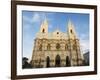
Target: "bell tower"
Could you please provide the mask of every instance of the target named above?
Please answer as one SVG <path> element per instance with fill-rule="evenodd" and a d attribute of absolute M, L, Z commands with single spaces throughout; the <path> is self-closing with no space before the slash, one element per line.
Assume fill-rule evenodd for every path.
<path fill-rule="evenodd" d="M 70 50 L 70 57 L 72 67 L 73 66 L 77 66 L 75 65 L 79 66 L 77 65 L 82 65 L 82 60 L 80 48 L 79 38 L 78 40 L 77 35 L 75 31 L 73 23 L 69 20 L 68 23 L 68 30 L 67 28 L 68 32 L 68 39 L 69 37 L 68 43 L 70 47 L 69 52 Z"/>
<path fill-rule="evenodd" d="M 76 39 L 77 37 L 74 27 L 73 23 L 69 20 L 68 23 L 68 30 L 67 28 L 68 32 L 68 37 L 71 39 Z"/>
<path fill-rule="evenodd" d="M 42 23 L 40 28 L 40 32 L 44 34 L 47 34 L 48 32 L 48 22 L 46 18 Z"/>

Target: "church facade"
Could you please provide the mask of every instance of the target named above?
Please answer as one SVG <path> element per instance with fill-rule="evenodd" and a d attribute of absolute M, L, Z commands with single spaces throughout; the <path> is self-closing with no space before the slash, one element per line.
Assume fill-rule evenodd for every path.
<path fill-rule="evenodd" d="M 40 31 L 36 34 L 36 39 L 35 37 L 34 44 L 32 54 L 32 58 L 31 63 L 34 69 L 35 68 L 39 68 L 54 67 L 62 67 L 75 66 L 79 66 L 83 65 L 83 61 L 84 61 L 82 53 L 80 47 L 79 39 L 78 38 L 75 31 L 74 26 L 70 20 L 68 22 L 66 32 L 62 32 L 58 29 L 57 29 L 53 32 L 48 32 L 48 24 L 49 26 L 47 19 L 45 19 L 42 23 L 40 27 Z"/>

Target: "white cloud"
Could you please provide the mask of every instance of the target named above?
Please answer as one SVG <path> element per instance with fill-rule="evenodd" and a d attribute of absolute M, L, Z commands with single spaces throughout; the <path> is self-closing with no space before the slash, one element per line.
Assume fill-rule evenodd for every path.
<path fill-rule="evenodd" d="M 80 43 L 81 49 L 84 54 L 88 49 L 89 51 L 89 40 L 82 40 L 81 38 Z"/>
<path fill-rule="evenodd" d="M 86 37 L 86 34 L 81 34 L 81 39 L 86 39 L 87 35 Z"/>
<path fill-rule="evenodd" d="M 32 17 L 24 16 L 23 15 L 23 20 L 24 20 L 30 23 L 37 22 L 39 22 L 41 20 L 41 16 L 37 13 L 33 13 L 33 16 Z"/>
<path fill-rule="evenodd" d="M 89 35 L 84 33 L 85 34 L 79 34 L 80 38 L 79 36 L 80 40 L 81 51 L 84 53 L 88 50 L 89 50 L 89 44 L 90 46 L 89 41 Z"/>
<path fill-rule="evenodd" d="M 40 15 L 38 13 L 34 13 L 32 18 L 32 22 L 39 22 L 40 20 Z"/>
<path fill-rule="evenodd" d="M 25 16 L 23 16 L 23 20 L 29 22 L 31 22 L 31 19 L 29 17 Z"/>
<path fill-rule="evenodd" d="M 30 29 L 30 25 L 29 24 L 25 24 L 24 26 L 24 30 L 25 32 L 29 30 Z"/>

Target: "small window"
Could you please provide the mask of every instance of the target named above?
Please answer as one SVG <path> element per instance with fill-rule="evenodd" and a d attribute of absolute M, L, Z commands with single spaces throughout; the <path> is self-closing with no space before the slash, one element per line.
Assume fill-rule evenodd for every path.
<path fill-rule="evenodd" d="M 59 32 L 56 33 L 59 34 Z"/>
<path fill-rule="evenodd" d="M 45 33 L 45 29 L 43 29 L 42 32 Z"/>
<path fill-rule="evenodd" d="M 71 28 L 70 32 L 73 33 Z"/>

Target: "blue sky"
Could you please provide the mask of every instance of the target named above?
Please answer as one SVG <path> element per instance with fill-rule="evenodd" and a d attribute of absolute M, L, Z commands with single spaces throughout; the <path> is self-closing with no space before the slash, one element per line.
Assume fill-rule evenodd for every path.
<path fill-rule="evenodd" d="M 72 20 L 70 21 L 74 24 L 77 35 L 80 40 L 80 43 L 82 51 L 87 51 L 85 50 L 89 49 L 89 14 L 72 13 L 68 13 L 54 12 L 47 12 L 31 11 L 22 11 L 22 20 L 23 24 L 22 26 L 23 30 L 22 28 L 23 32 L 23 57 L 29 57 L 27 58 L 31 59 L 32 53 L 32 49 L 34 45 L 34 40 L 37 32 L 39 32 L 40 26 L 44 19 L 46 18 L 48 20 L 49 26 L 48 25 L 49 29 L 48 27 L 49 32 L 52 32 L 58 28 L 60 31 L 65 32 L 67 31 L 67 25 L 69 20 Z"/>

